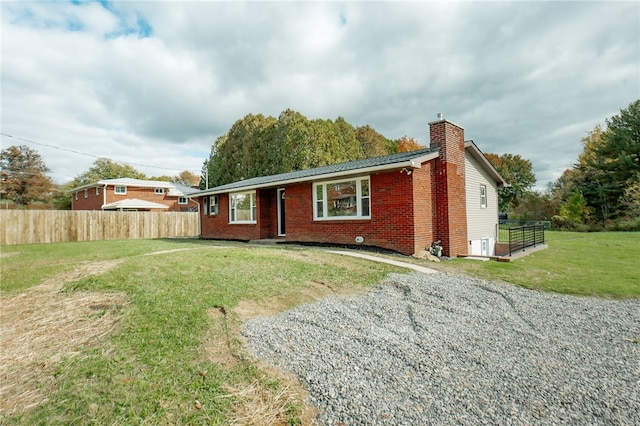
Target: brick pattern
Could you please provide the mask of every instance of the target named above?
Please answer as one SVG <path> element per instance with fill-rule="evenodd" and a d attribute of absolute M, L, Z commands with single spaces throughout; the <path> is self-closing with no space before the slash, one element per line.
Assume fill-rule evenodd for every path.
<path fill-rule="evenodd" d="M 464 129 L 446 120 L 430 123 L 430 132 L 431 146 L 440 146 L 440 156 L 435 162 L 435 171 L 432 186 L 435 203 L 434 216 L 434 239 L 440 239 L 445 255 L 453 257 L 467 252 L 467 232 L 465 176 L 464 141 Z"/>
<path fill-rule="evenodd" d="M 87 198 L 85 198 L 85 190 L 78 191 L 76 200 L 76 193 L 72 193 L 72 210 L 102 210 L 102 205 L 133 198 L 167 205 L 170 209 L 152 209 L 152 211 L 186 211 L 188 207 L 196 207 L 195 201 L 190 201 L 186 204 L 178 204 L 178 197 L 168 197 L 166 188 L 164 194 L 155 194 L 154 188 L 145 188 L 127 187 L 127 193 L 123 195 L 114 193 L 114 186 L 108 186 L 106 189 L 106 202 L 103 194 L 105 188 L 100 186 L 100 194 L 96 196 L 96 188 L 89 188 L 87 191 Z"/>
<path fill-rule="evenodd" d="M 218 194 L 219 212 L 217 215 L 204 215 L 204 211 L 203 200 L 206 198 L 200 198 L 201 238 L 227 239 L 232 240 L 242 240 L 247 241 L 261 238 L 260 225 L 260 213 L 258 213 L 257 224 L 229 224 L 229 194 Z M 262 208 L 261 202 L 263 199 L 256 193 L 257 212 L 261 212 Z"/>

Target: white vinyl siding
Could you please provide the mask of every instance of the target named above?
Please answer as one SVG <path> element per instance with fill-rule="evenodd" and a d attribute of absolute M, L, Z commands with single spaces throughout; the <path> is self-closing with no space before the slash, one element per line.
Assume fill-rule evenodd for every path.
<path fill-rule="evenodd" d="M 467 229 L 468 239 L 471 243 L 468 249 L 470 254 L 481 255 L 483 240 L 487 246 L 487 251 L 489 255 L 493 255 L 496 241 L 496 231 L 498 220 L 498 196 L 497 185 L 489 175 L 470 154 L 465 153 L 465 178 L 467 213 Z M 481 194 L 484 189 L 484 196 Z"/>

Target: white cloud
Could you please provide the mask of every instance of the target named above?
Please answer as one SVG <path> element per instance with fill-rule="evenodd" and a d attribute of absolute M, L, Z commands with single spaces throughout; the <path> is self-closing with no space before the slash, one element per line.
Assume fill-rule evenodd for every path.
<path fill-rule="evenodd" d="M 140 2 L 89 3 L 31 2 L 2 3 L 2 132 L 39 142 L 121 160 L 170 168 L 199 170 L 214 140 L 247 113 L 275 115 L 289 107 L 311 118 L 334 118 L 341 116 L 356 126 L 368 124 L 392 139 L 407 134 L 427 144 L 427 124 L 439 112 L 466 128 L 466 135 L 486 152 L 519 154 L 532 161 L 541 187 L 576 161 L 584 134 L 640 96 L 640 4 L 617 2 L 541 2 L 537 3 L 449 2 L 408 3 Z M 88 169 L 95 158 L 39 146 L 39 150 L 60 183 Z M 15 141 L 2 137 L 3 147 Z M 140 168 L 146 174 L 167 174 Z"/>

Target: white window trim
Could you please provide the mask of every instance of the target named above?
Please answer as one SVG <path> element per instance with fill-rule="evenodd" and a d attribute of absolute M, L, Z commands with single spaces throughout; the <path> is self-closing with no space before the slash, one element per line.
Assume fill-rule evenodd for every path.
<path fill-rule="evenodd" d="M 95 195 L 100 195 L 100 187 L 98 186 L 96 186 L 95 191 Z"/>
<path fill-rule="evenodd" d="M 480 187 L 480 207 L 483 208 L 487 208 L 487 186 L 483 184 L 481 184 Z"/>
<path fill-rule="evenodd" d="M 126 195 L 127 193 L 127 187 L 123 185 L 118 185 L 114 186 L 114 194 L 119 195 Z M 124 188 L 124 192 L 120 192 L 119 193 L 118 188 Z"/>
<path fill-rule="evenodd" d="M 164 194 L 164 188 L 154 188 L 154 194 L 156 194 L 160 195 Z M 185 204 L 187 203 L 182 203 Z"/>
<path fill-rule="evenodd" d="M 187 197 L 178 197 L 178 204 L 183 205 L 188 204 L 188 202 Z"/>
<path fill-rule="evenodd" d="M 84 197 L 85 199 L 89 197 L 88 196 L 89 191 L 90 190 L 86 189 L 84 191 Z"/>
<path fill-rule="evenodd" d="M 257 212 L 256 191 L 248 191 L 244 192 L 230 193 L 229 196 L 229 224 L 256 224 L 257 222 L 256 218 Z M 239 195 L 248 195 L 252 201 L 250 204 L 250 208 L 252 219 L 248 220 L 232 220 L 233 215 L 232 211 L 234 207 L 234 197 Z"/>
<path fill-rule="evenodd" d="M 313 217 L 315 221 L 349 220 L 371 220 L 371 196 L 372 192 L 370 176 L 362 176 L 353 178 L 347 177 L 336 180 L 318 182 L 314 182 L 312 186 L 313 196 Z M 328 216 L 327 191 L 327 187 L 333 185 L 348 181 L 356 181 L 356 197 L 357 215 L 351 216 Z M 362 186 L 361 182 L 364 180 L 369 180 L 369 193 L 368 197 L 369 205 L 369 216 L 362 216 Z M 317 194 L 317 187 L 322 185 L 323 197 L 323 213 L 322 217 L 318 217 L 318 211 L 317 207 L 318 203 Z"/>
<path fill-rule="evenodd" d="M 78 198 L 78 191 L 76 191 L 75 194 L 75 199 L 77 202 Z"/>

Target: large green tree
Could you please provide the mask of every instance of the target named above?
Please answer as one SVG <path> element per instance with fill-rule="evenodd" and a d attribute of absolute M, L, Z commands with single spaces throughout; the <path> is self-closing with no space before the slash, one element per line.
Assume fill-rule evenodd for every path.
<path fill-rule="evenodd" d="M 519 204 L 521 200 L 534 186 L 536 179 L 531 161 L 525 159 L 519 155 L 515 155 L 508 153 L 502 155 L 486 153 L 485 156 L 510 186 L 499 188 L 499 209 L 503 212 L 513 212 Z"/>
<path fill-rule="evenodd" d="M 19 206 L 25 206 L 30 203 L 37 202 L 45 202 L 50 200 L 52 196 L 54 188 L 53 182 L 46 174 L 49 170 L 44 161 L 38 152 L 24 145 L 19 146 L 11 146 L 0 152 L 0 194 L 1 198 L 10 200 Z"/>
<path fill-rule="evenodd" d="M 203 165 L 203 177 L 201 188 L 221 185 L 242 179 L 288 172 L 365 158 L 390 153 L 387 149 L 388 140 L 368 126 L 355 128 L 340 116 L 336 120 L 322 119 L 310 120 L 298 112 L 288 109 L 280 114 L 278 118 L 250 114 L 235 122 L 226 134 L 219 136 L 212 146 L 210 155 Z"/>

